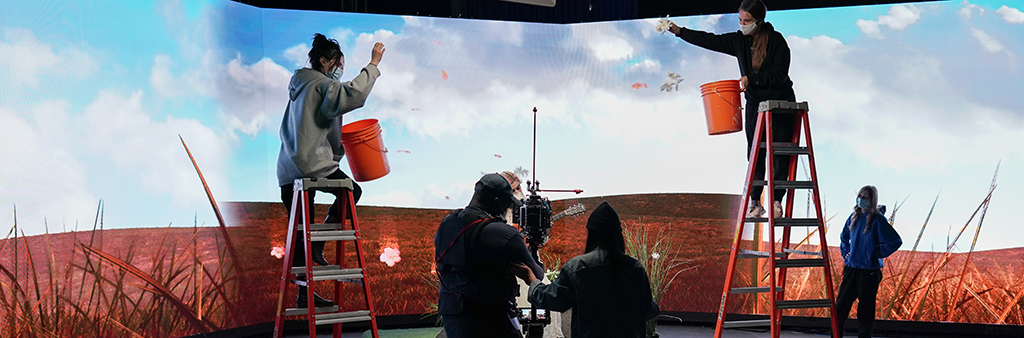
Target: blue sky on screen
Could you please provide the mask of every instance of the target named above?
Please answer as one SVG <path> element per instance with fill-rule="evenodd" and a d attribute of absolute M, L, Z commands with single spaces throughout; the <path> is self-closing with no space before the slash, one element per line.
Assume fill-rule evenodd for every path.
<path fill-rule="evenodd" d="M 216 223 L 177 135 L 186 139 L 219 201 L 279 201 L 275 170 L 279 141 L 277 135 L 291 70 L 302 67 L 314 31 L 338 39 L 346 55 L 345 79 L 352 79 L 368 61 L 372 42 L 383 41 L 388 49 L 381 64 L 382 74 L 365 107 L 346 115 L 344 120 L 381 119 L 393 173 L 365 184 L 364 204 L 440 208 L 464 207 L 479 173 L 531 167 L 532 107 L 539 108 L 537 177 L 545 188 L 580 188 L 586 196 L 668 192 L 740 193 L 746 165 L 742 133 L 707 136 L 698 85 L 739 76 L 735 58 L 698 48 L 654 30 L 656 19 L 562 25 L 261 9 L 225 1 L 69 3 L 42 11 L 28 1 L 8 1 L 0 6 L 0 107 L 2 179 L 0 205 L 17 205 L 19 225 L 28 234 L 43 233 L 44 216 L 51 232 L 91 226 L 99 198 L 106 201 L 105 226 L 119 228 Z M 943 249 L 950 228 L 957 232 L 985 196 L 996 164 L 1001 160 L 999 183 L 978 242 L 981 249 L 1022 246 L 1014 215 L 1024 183 L 1024 113 L 1013 101 L 1024 78 L 1024 16 L 1019 5 L 1002 1 L 971 1 L 768 12 L 768 20 L 786 36 L 793 55 L 791 71 L 798 99 L 809 101 L 826 214 L 838 225 L 848 214 L 857 189 L 864 184 L 878 185 L 884 205 L 909 197 L 895 224 L 907 241 L 915 237 L 935 196 L 942 191 L 922 248 Z M 721 33 L 738 30 L 735 14 L 670 19 L 685 27 Z M 658 91 L 669 70 L 684 76 L 678 91 Z M 0 225 L 11 224 L 13 207 L 2 207 Z M 804 193 L 798 193 L 798 210 L 803 210 Z M 831 231 L 830 243 L 838 243 L 838 231 Z M 551 193 L 553 199 L 572 197 Z"/>

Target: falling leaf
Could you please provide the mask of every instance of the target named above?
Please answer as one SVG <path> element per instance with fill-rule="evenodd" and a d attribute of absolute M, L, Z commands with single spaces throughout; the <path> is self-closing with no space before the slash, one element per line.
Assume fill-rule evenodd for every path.
<path fill-rule="evenodd" d="M 638 83 L 634 83 L 631 87 L 638 90 L 641 88 L 647 88 L 647 86 L 645 83 L 641 83 L 637 82 Z"/>
<path fill-rule="evenodd" d="M 420 111 L 420 109 L 418 108 L 411 108 L 411 111 Z"/>
<path fill-rule="evenodd" d="M 278 259 L 282 259 L 284 255 L 284 248 L 279 246 L 275 246 L 270 253 L 270 255 L 277 258 Z"/>
<path fill-rule="evenodd" d="M 400 252 L 398 249 L 394 249 L 390 247 L 386 247 L 381 255 L 379 259 L 390 267 L 393 267 L 396 263 L 401 261 Z"/>
<path fill-rule="evenodd" d="M 406 150 L 398 150 L 395 152 L 400 153 L 407 153 L 407 154 L 411 153 L 410 151 Z"/>
<path fill-rule="evenodd" d="M 450 200 L 449 196 L 446 195 L 444 198 L 447 200 Z"/>
<path fill-rule="evenodd" d="M 441 42 L 435 41 L 433 41 L 433 43 L 439 45 L 439 46 L 443 46 Z"/>
<path fill-rule="evenodd" d="M 503 157 L 499 154 L 494 154 L 495 159 L 496 158 L 500 158 L 499 159 Z"/>
<path fill-rule="evenodd" d="M 448 76 L 446 72 L 443 69 L 442 71 L 442 76 L 443 80 L 447 81 L 448 80 Z"/>
<path fill-rule="evenodd" d="M 678 87 L 679 83 L 683 81 L 683 79 L 680 75 L 670 71 L 667 74 L 665 83 L 661 85 L 660 90 L 663 91 L 670 91 L 674 90 L 678 91 Z"/>

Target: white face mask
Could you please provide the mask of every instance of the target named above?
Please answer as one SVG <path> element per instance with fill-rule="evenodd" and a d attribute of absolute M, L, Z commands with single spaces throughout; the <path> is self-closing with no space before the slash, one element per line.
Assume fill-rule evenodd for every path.
<path fill-rule="evenodd" d="M 341 67 L 336 67 L 332 73 L 326 75 L 328 76 L 328 77 L 336 81 L 340 81 L 340 79 L 343 74 L 343 68 Z"/>
<path fill-rule="evenodd" d="M 741 31 L 743 35 L 750 35 L 756 30 L 757 24 L 756 22 L 748 25 L 740 25 Z"/>

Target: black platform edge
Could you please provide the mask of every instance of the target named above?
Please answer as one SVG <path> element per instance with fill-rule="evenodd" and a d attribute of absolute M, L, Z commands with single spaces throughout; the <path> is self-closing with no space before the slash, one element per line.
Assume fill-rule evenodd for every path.
<path fill-rule="evenodd" d="M 990 338 L 1011 338 L 1024 337 L 1024 325 L 959 323 L 882 320 L 876 319 L 874 323 L 874 335 L 892 337 L 967 337 Z M 663 312 L 659 319 L 659 325 L 686 325 L 715 327 L 718 313 L 670 312 Z M 787 330 L 826 334 L 830 331 L 831 324 L 829 318 L 817 317 L 797 317 L 783 316 L 783 329 Z M 766 319 L 764 315 L 730 314 L 726 316 L 726 321 Z M 855 334 L 859 325 L 856 319 L 852 317 L 846 323 L 846 334 Z M 743 328 L 738 330 L 749 330 L 757 328 Z M 667 316 L 675 317 L 682 320 L 676 320 Z"/>
<path fill-rule="evenodd" d="M 269 337 L 273 334 L 274 325 L 273 321 L 246 326 L 187 336 L 193 338 L 228 338 Z M 396 329 L 430 327 L 436 326 L 437 316 L 422 317 L 424 315 L 394 315 L 377 317 L 378 329 Z M 284 326 L 285 333 L 289 335 L 303 335 L 307 333 L 307 322 L 303 320 L 286 320 Z M 370 329 L 370 322 L 355 322 L 342 324 L 342 332 L 362 332 Z M 318 334 L 324 334 L 331 333 L 332 325 L 321 325 L 317 327 Z"/>
<path fill-rule="evenodd" d="M 875 335 L 894 337 L 962 337 L 997 338 L 1024 337 L 1024 325 L 955 323 L 882 320 L 876 320 L 874 326 Z M 658 321 L 660 325 L 685 325 L 715 327 L 717 313 L 673 312 L 663 312 Z M 273 321 L 247 326 L 194 335 L 187 337 L 220 338 L 269 337 L 273 330 Z M 436 316 L 424 317 L 420 315 L 395 315 L 377 317 L 378 329 L 391 329 L 429 327 L 435 326 Z M 788 330 L 823 334 L 829 332 L 830 324 L 828 318 L 814 317 L 795 317 L 785 316 L 783 320 L 783 329 Z M 306 321 L 290 320 L 285 322 L 285 332 L 291 335 L 300 335 L 306 333 Z M 361 332 L 369 329 L 369 322 L 343 324 L 343 332 Z M 765 316 L 754 315 L 728 314 L 727 321 L 764 319 Z M 856 332 L 859 323 L 853 318 L 849 318 L 846 328 L 847 333 Z M 318 334 L 331 333 L 331 325 L 318 326 Z M 752 330 L 748 328 L 735 330 Z"/>

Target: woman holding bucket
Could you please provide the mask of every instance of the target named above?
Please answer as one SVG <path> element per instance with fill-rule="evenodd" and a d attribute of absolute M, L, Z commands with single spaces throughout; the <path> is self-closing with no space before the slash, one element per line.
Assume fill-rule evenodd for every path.
<path fill-rule="evenodd" d="M 318 33 L 313 38 L 312 47 L 308 54 L 312 68 L 302 68 L 295 71 L 289 83 L 289 101 L 284 114 L 280 129 L 281 145 L 277 166 L 277 175 L 281 189 L 281 199 L 290 215 L 292 203 L 294 180 L 300 178 L 318 178 L 341 179 L 350 177 L 339 169 L 339 160 L 345 155 L 341 141 L 342 115 L 355 109 L 362 107 L 380 72 L 377 67 L 385 50 L 383 44 L 378 42 L 373 47 L 369 64 L 351 81 L 339 83 L 344 67 L 344 56 L 337 41 Z M 319 265 L 329 265 L 323 255 L 324 242 L 313 242 L 312 260 Z M 303 245 L 295 245 L 292 266 L 305 266 Z M 337 198 L 330 208 L 326 223 L 341 223 L 335 216 L 340 206 Z M 314 295 L 316 307 L 332 306 L 333 302 Z M 298 307 L 306 307 L 306 293 L 300 285 Z M 309 190 L 309 201 L 310 219 L 315 219 L 313 205 L 314 191 Z M 361 195 L 361 187 L 353 182 L 353 197 L 357 203 Z"/>
<path fill-rule="evenodd" d="M 692 44 L 706 49 L 731 55 L 737 57 L 741 74 L 739 84 L 746 97 L 745 113 L 745 125 L 749 154 L 751 147 L 756 145 L 753 140 L 758 112 L 758 104 L 765 100 L 777 100 L 796 101 L 792 82 L 789 77 L 790 51 L 782 34 L 774 30 L 773 26 L 765 20 L 767 8 L 760 0 L 742 0 L 738 12 L 741 31 L 715 35 L 711 33 L 687 29 L 671 23 L 669 30 L 678 37 Z M 773 115 L 773 140 L 792 140 L 794 121 L 793 116 L 785 114 Z M 746 217 L 759 217 L 766 213 L 760 202 L 763 187 L 753 185 L 751 193 L 752 200 Z M 773 162 L 773 172 L 776 180 L 786 180 L 789 170 L 789 158 L 777 155 Z M 765 174 L 765 151 L 759 151 L 754 173 L 755 179 L 762 179 Z M 781 189 L 775 189 L 773 208 L 776 217 L 781 217 L 781 202 L 786 191 Z"/>

